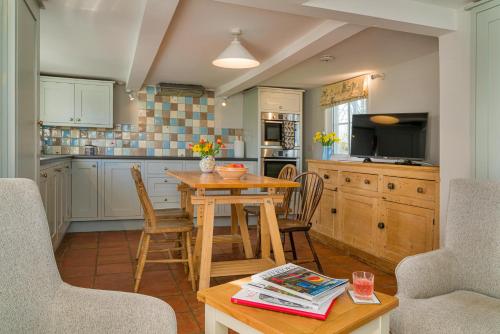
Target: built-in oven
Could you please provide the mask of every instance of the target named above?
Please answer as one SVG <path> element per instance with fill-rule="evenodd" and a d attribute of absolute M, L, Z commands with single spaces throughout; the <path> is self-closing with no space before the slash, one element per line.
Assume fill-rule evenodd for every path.
<path fill-rule="evenodd" d="M 279 173 L 284 166 L 290 164 L 296 166 L 298 171 L 301 171 L 301 167 L 300 150 L 287 150 L 267 148 L 261 150 L 261 175 L 272 177 L 278 177 Z"/>
<path fill-rule="evenodd" d="M 271 147 L 288 149 L 292 149 L 300 145 L 300 114 L 263 112 L 261 115 L 261 146 L 267 147 Z"/>

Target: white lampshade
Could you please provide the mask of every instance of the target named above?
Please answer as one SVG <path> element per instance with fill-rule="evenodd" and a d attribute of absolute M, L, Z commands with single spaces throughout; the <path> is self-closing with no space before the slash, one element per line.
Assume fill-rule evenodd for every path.
<path fill-rule="evenodd" d="M 259 66 L 260 64 L 240 42 L 238 38 L 239 33 L 233 33 L 234 39 L 230 44 L 212 63 L 213 65 L 224 68 L 240 69 L 251 68 Z"/>

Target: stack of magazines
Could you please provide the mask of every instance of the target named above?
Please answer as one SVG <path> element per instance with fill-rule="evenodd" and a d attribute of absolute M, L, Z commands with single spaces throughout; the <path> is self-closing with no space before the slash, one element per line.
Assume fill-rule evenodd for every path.
<path fill-rule="evenodd" d="M 251 282 L 243 285 L 241 290 L 233 296 L 231 300 L 233 303 L 308 317 L 321 320 L 325 320 L 329 313 L 336 298 L 343 293 L 344 293 L 348 285 L 348 279 L 336 279 L 325 276 L 291 263 L 290 263 L 253 275 Z"/>

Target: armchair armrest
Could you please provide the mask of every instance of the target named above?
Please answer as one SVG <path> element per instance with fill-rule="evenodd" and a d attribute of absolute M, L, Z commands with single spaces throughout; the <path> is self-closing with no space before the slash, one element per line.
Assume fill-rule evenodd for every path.
<path fill-rule="evenodd" d="M 54 333 L 136 333 L 173 334 L 177 333 L 177 327 L 175 313 L 169 305 L 159 299 L 143 295 L 130 293 L 87 289 L 75 287 L 63 283 L 58 290 L 52 305 L 53 323 Z"/>
<path fill-rule="evenodd" d="M 397 296 L 411 298 L 427 298 L 452 292 L 457 289 L 457 280 L 456 272 L 458 263 L 456 258 L 449 250 L 443 249 L 408 257 L 402 260 L 398 265 L 396 269 L 396 275 L 398 286 Z"/>

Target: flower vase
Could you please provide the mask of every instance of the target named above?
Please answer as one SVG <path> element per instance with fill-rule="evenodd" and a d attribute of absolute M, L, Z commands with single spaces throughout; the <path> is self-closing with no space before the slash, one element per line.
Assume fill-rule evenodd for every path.
<path fill-rule="evenodd" d="M 322 156 L 322 160 L 330 160 L 333 152 L 333 147 L 331 146 L 323 146 Z"/>
<path fill-rule="evenodd" d="M 214 156 L 206 156 L 201 159 L 199 163 L 200 169 L 203 173 L 211 173 L 214 171 L 216 164 Z"/>

